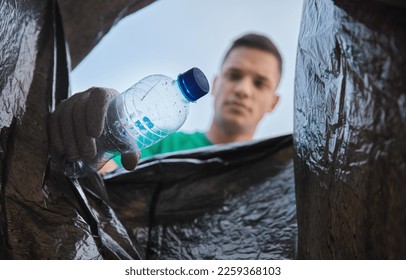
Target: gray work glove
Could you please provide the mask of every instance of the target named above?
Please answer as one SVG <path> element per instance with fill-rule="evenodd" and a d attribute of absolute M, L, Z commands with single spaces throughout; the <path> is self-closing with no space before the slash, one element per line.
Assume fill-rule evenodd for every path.
<path fill-rule="evenodd" d="M 97 153 L 95 138 L 99 137 L 103 130 L 105 117 L 107 112 L 108 105 L 111 99 L 118 95 L 118 92 L 112 89 L 104 88 L 91 88 L 83 92 L 78 93 L 67 99 L 60 102 L 50 117 L 48 126 L 49 134 L 51 159 L 57 162 L 61 160 L 75 161 L 80 159 L 86 161 L 90 161 L 96 157 Z M 140 158 L 140 151 L 121 154 L 121 160 L 123 167 L 127 170 L 133 170 L 136 166 Z"/>

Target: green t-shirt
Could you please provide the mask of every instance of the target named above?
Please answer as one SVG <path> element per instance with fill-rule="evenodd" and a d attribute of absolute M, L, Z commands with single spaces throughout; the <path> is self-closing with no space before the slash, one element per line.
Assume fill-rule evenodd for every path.
<path fill-rule="evenodd" d="M 175 132 L 165 138 L 159 142 L 141 151 L 142 155 L 141 158 L 144 159 L 159 154 L 172 152 L 186 150 L 213 145 L 207 138 L 204 133 L 200 132 L 189 133 L 179 132 Z M 112 159 L 121 167 L 122 166 L 121 161 L 121 156 L 117 156 Z"/>

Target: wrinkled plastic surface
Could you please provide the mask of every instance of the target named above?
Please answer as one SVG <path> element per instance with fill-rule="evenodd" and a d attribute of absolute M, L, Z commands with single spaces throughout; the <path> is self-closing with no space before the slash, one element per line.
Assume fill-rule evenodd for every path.
<path fill-rule="evenodd" d="M 52 3 L 44 1 L 22 1 L 18 3 L 14 1 L 2 1 L 0 7 L 1 11 L 0 46 L 1 51 L 0 84 L 0 175 L 0 205 L 1 209 L 0 226 L 0 231 L 2 239 L 0 245 L 0 258 L 23 258 L 30 253 L 30 249 L 35 251 L 35 246 L 26 247 L 26 240 L 36 234 L 36 229 L 29 224 L 25 225 L 26 221 L 30 219 L 29 205 L 34 209 L 43 198 L 42 193 L 42 182 L 46 167 L 47 155 L 46 136 L 43 132 L 46 126 L 45 122 L 48 112 L 48 99 L 51 95 L 50 89 L 52 85 L 51 74 L 52 57 L 53 31 Z"/>
<path fill-rule="evenodd" d="M 47 120 L 49 114 L 60 100 L 68 96 L 68 73 L 69 69 L 61 18 L 56 1 L 31 0 L 21 1 L 4 0 L 0 6 L 0 50 L 0 172 L 0 259 L 86 259 L 141 258 L 142 252 L 135 239 L 128 235 L 110 207 L 104 200 L 102 184 L 97 177 L 86 179 L 96 183 L 87 184 L 93 187 L 82 188 L 82 183 L 68 181 L 65 177 L 50 170 L 47 139 Z M 104 35 L 100 32 L 93 36 Z M 80 6 L 76 0 L 74 4 Z"/>
<path fill-rule="evenodd" d="M 338 1 L 310 0 L 305 2 L 299 38 L 295 87 L 295 162 L 299 237 L 298 244 L 298 257 L 309 259 L 367 259 L 406 258 L 406 86 L 406 13 L 404 1 Z"/>
<path fill-rule="evenodd" d="M 146 259 L 294 259 L 297 233 L 291 135 L 257 142 L 248 145 L 234 144 L 200 149 L 193 153 L 186 152 L 163 156 L 141 162 L 136 171 L 105 179 L 106 189 L 113 208 L 127 229 L 135 236 L 144 249 Z"/>

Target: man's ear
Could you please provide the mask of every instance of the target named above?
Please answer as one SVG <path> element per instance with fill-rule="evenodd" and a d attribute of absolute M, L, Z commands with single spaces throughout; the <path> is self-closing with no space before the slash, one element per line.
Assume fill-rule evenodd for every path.
<path fill-rule="evenodd" d="M 277 93 L 275 93 L 272 98 L 272 102 L 271 102 L 267 112 L 269 112 L 269 113 L 273 111 L 278 103 L 279 103 L 280 97 Z"/>

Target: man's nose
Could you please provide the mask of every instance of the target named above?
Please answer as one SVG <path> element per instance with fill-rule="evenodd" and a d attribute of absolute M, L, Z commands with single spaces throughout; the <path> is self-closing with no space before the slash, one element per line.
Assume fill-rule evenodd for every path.
<path fill-rule="evenodd" d="M 251 81 L 247 78 L 245 78 L 238 81 L 235 86 L 235 91 L 238 96 L 243 97 L 249 97 L 252 93 L 252 86 Z"/>

